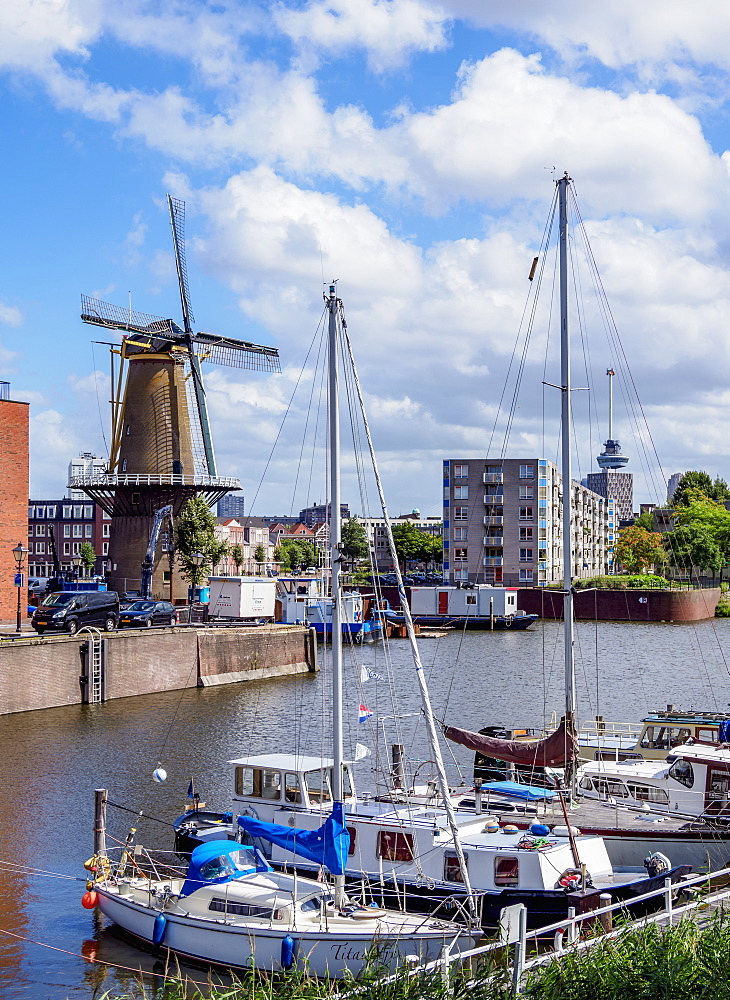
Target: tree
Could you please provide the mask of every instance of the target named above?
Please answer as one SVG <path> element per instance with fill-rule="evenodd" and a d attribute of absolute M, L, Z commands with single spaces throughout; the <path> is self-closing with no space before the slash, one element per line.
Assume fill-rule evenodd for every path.
<path fill-rule="evenodd" d="M 707 526 L 700 523 L 679 525 L 671 534 L 670 557 L 672 564 L 685 569 L 689 572 L 695 567 L 710 571 L 714 577 L 721 569 L 725 562 L 725 556 L 713 537 L 712 532 Z"/>
<path fill-rule="evenodd" d="M 355 518 L 350 518 L 343 523 L 341 534 L 341 550 L 344 557 L 352 563 L 358 560 L 367 558 L 369 554 L 369 547 L 365 527 Z"/>
<path fill-rule="evenodd" d="M 94 568 L 96 560 L 96 553 L 91 543 L 86 541 L 82 542 L 79 550 L 79 554 L 81 558 L 81 565 L 86 571 L 86 575 L 90 575 Z"/>
<path fill-rule="evenodd" d="M 676 520 L 679 527 L 700 527 L 708 533 L 712 541 L 722 553 L 723 564 L 730 561 L 730 513 L 722 503 L 698 495 L 696 498 L 677 510 Z M 667 547 L 671 553 L 675 545 L 686 548 L 688 536 L 684 534 L 677 535 L 677 529 L 667 535 Z M 685 563 L 677 562 L 672 558 L 677 566 Z M 694 565 L 703 567 L 701 563 L 695 562 Z M 700 538 L 696 535 L 691 537 Z"/>
<path fill-rule="evenodd" d="M 421 538 L 421 549 L 418 557 L 421 562 L 428 563 L 433 563 L 440 564 L 443 560 L 443 542 L 441 534 L 433 534 L 429 531 L 419 531 Z"/>
<path fill-rule="evenodd" d="M 725 481 L 719 477 L 713 481 L 705 471 L 688 471 L 680 479 L 671 501 L 672 506 L 676 508 L 685 506 L 694 500 L 703 497 L 720 502 L 730 499 L 730 491 Z"/>
<path fill-rule="evenodd" d="M 305 568 L 317 564 L 317 551 L 313 543 L 306 539 L 302 540 L 290 538 L 283 538 L 273 554 L 275 559 L 285 571 L 293 571 L 299 568 Z"/>
<path fill-rule="evenodd" d="M 231 547 L 229 554 L 236 568 L 237 575 L 240 575 L 240 570 L 244 560 L 243 550 L 240 544 L 237 543 Z"/>
<path fill-rule="evenodd" d="M 423 549 L 423 533 L 411 522 L 407 520 L 394 525 L 392 529 L 395 546 L 399 562 L 404 571 L 408 562 L 420 560 Z"/>
<path fill-rule="evenodd" d="M 654 522 L 653 513 L 650 511 L 644 511 L 638 518 L 634 519 L 633 525 L 638 526 L 649 532 L 653 532 Z"/>
<path fill-rule="evenodd" d="M 640 573 L 647 567 L 653 564 L 665 562 L 666 557 L 661 534 L 648 531 L 640 526 L 633 525 L 620 531 L 615 551 L 615 559 L 624 566 L 629 573 Z"/>
<path fill-rule="evenodd" d="M 265 562 L 266 556 L 265 550 L 263 545 L 260 543 L 255 547 L 254 554 L 254 558 L 255 562 L 260 564 Z"/>
<path fill-rule="evenodd" d="M 193 496 L 185 504 L 175 522 L 175 547 L 181 566 L 182 575 L 194 586 L 198 586 L 208 577 L 213 566 L 217 564 L 228 549 L 227 543 L 219 541 L 215 534 L 216 520 L 206 501 L 201 496 Z M 201 565 L 197 566 L 191 557 L 200 552 L 204 557 Z"/>

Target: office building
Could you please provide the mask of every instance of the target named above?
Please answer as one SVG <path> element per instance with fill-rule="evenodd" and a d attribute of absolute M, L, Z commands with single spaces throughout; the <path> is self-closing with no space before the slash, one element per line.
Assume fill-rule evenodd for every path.
<path fill-rule="evenodd" d="M 217 504 L 216 512 L 218 518 L 232 518 L 236 519 L 245 517 L 245 499 L 243 494 L 228 494 L 220 499 Z"/>

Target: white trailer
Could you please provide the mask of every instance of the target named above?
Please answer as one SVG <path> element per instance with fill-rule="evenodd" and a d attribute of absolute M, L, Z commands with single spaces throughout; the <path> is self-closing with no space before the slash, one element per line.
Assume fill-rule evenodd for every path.
<path fill-rule="evenodd" d="M 275 579 L 250 577 L 211 577 L 209 581 L 210 590 L 209 611 L 210 617 L 249 621 L 270 620 L 274 619 L 276 583 Z"/>

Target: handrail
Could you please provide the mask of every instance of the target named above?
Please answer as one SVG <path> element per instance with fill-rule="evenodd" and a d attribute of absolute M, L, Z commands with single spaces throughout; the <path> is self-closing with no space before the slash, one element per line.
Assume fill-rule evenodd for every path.
<path fill-rule="evenodd" d="M 90 476 L 70 476 L 68 486 L 72 488 L 137 485 L 205 485 L 235 489 L 240 488 L 240 479 L 232 477 L 218 477 L 206 475 L 126 474 L 99 474 Z"/>

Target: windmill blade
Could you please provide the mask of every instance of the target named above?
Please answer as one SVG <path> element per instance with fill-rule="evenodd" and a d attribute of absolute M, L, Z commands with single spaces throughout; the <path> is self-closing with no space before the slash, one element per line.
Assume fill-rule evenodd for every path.
<path fill-rule="evenodd" d="M 271 372 L 281 372 L 278 349 L 254 344 L 231 338 L 201 332 L 193 335 L 192 341 L 197 347 L 200 360 L 223 366 Z"/>
<path fill-rule="evenodd" d="M 194 319 L 190 303 L 185 248 L 185 202 L 179 199 L 173 198 L 168 194 L 167 198 L 170 215 L 177 271 L 180 293 L 185 333 L 189 335 L 192 333 L 192 326 Z"/>
<path fill-rule="evenodd" d="M 183 332 L 173 320 L 117 306 L 82 294 L 81 318 L 84 322 L 108 328 L 145 334 L 158 338 L 177 341 Z"/>

